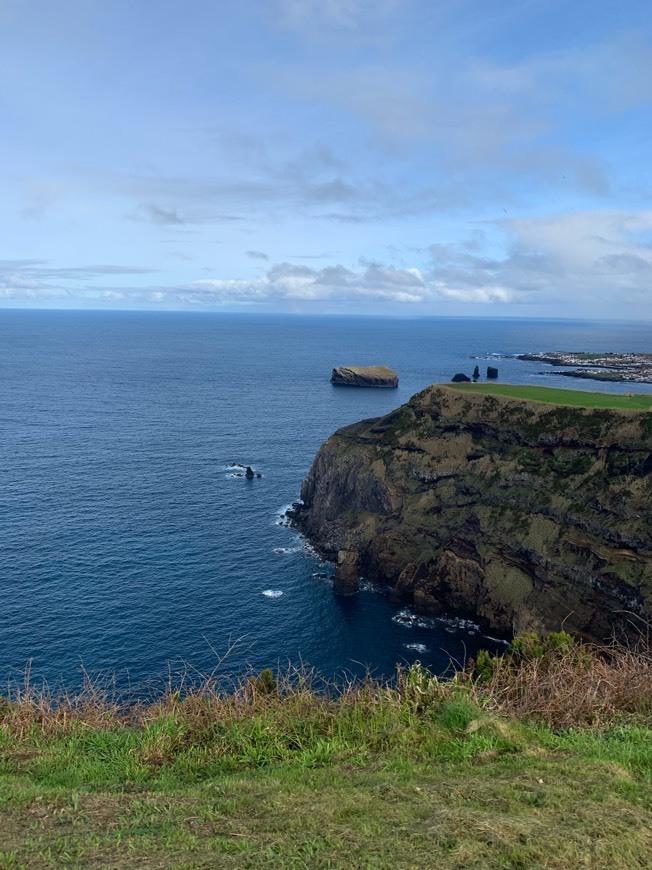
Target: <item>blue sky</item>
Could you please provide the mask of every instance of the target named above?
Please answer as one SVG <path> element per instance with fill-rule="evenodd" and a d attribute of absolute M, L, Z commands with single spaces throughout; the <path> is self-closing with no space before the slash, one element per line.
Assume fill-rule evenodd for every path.
<path fill-rule="evenodd" d="M 0 0 L 0 306 L 85 307 L 440 315 L 652 318 L 652 3 L 512 0 L 243 0 L 239 3 L 169 0 Z"/>

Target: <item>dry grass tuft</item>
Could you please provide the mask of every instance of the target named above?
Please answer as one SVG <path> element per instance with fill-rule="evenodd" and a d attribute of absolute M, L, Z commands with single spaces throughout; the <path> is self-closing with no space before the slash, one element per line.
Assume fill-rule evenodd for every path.
<path fill-rule="evenodd" d="M 308 668 L 291 668 L 284 673 L 251 673 L 236 681 L 188 670 L 175 676 L 158 696 L 129 696 L 87 675 L 79 692 L 58 694 L 45 687 L 33 687 L 27 670 L 23 683 L 15 686 L 0 700 L 0 730 L 18 740 L 39 734 L 47 737 L 77 733 L 81 730 L 107 731 L 123 727 L 142 729 L 163 720 L 174 721 L 185 744 L 200 745 L 225 728 L 255 721 L 271 723 L 278 735 L 294 735 L 297 729 L 327 737 L 345 733 L 351 739 L 396 715 L 423 721 L 432 713 L 461 698 L 478 711 L 543 723 L 555 730 L 599 727 L 629 718 L 645 725 L 652 725 L 652 652 L 649 645 L 631 648 L 616 644 L 600 647 L 580 644 L 561 632 L 542 641 L 531 634 L 516 638 L 507 654 L 497 657 L 482 652 L 466 671 L 459 671 L 452 679 L 440 680 L 417 663 L 406 669 L 399 666 L 393 681 L 384 682 L 368 678 L 337 685 L 327 683 Z"/>
<path fill-rule="evenodd" d="M 521 719 L 538 720 L 557 730 L 582 727 L 599 727 L 620 718 L 634 717 L 645 724 L 652 722 L 652 653 L 648 647 L 630 648 L 615 643 L 609 646 L 599 647 L 577 643 L 564 649 L 548 651 L 539 657 L 526 658 L 514 664 L 508 655 L 499 659 L 488 681 L 474 684 L 479 698 L 490 710 Z"/>

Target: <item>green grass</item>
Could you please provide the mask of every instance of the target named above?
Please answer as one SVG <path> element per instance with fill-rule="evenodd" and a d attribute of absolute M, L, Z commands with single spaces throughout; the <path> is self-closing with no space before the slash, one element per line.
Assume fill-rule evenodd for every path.
<path fill-rule="evenodd" d="M 250 691 L 222 699 L 211 693 L 184 701 L 176 694 L 142 712 L 129 727 L 109 718 L 106 725 L 62 719 L 55 709 L 56 727 L 40 712 L 29 720 L 27 708 L 8 704 L 0 712 L 0 867 L 277 868 L 500 868 L 649 867 L 652 846 L 652 732 L 646 720 L 617 717 L 597 729 L 579 728 L 556 731 L 540 723 L 501 716 L 488 710 L 487 699 L 467 677 L 445 685 L 415 665 L 391 687 L 372 684 L 356 687 L 335 698 L 314 694 L 306 685 L 258 696 Z"/>
<path fill-rule="evenodd" d="M 568 868 L 584 866 L 619 868 L 647 867 L 652 850 L 649 777 L 603 757 L 609 751 L 593 741 L 551 740 L 529 733 L 529 748 L 507 750 L 495 740 L 477 735 L 443 736 L 418 752 L 407 752 L 399 746 L 369 756 L 340 758 L 318 767 L 287 762 L 228 773 L 195 771 L 196 781 L 168 772 L 153 773 L 138 784 L 126 781 L 116 788 L 111 771 L 106 779 L 94 763 L 94 776 L 75 785 L 58 785 L 25 763 L 4 774 L 0 803 L 0 866 L 31 867 L 387 867 Z M 57 745 L 51 747 L 51 767 L 63 766 L 65 754 Z"/>
<path fill-rule="evenodd" d="M 609 408 L 618 409 L 625 408 L 641 410 L 652 409 L 652 395 L 638 394 L 629 394 L 623 395 L 586 391 L 553 388 L 528 385 L 495 384 L 483 383 L 460 383 L 443 385 L 450 389 L 465 393 L 475 393 L 504 396 L 514 398 L 559 405 L 576 406 L 588 408 Z"/>

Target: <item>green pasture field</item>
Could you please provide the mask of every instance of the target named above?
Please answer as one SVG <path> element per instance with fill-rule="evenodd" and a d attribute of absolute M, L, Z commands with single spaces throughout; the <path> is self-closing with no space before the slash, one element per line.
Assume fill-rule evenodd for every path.
<path fill-rule="evenodd" d="M 453 390 L 465 393 L 476 393 L 502 396 L 532 401 L 561 405 L 594 408 L 652 410 L 652 394 L 615 394 L 578 390 L 562 389 L 530 385 L 495 384 L 485 383 L 453 383 L 444 385 Z"/>
<path fill-rule="evenodd" d="M 468 670 L 442 682 L 416 663 L 390 683 L 362 682 L 334 695 L 313 692 L 308 673 L 278 679 L 268 670 L 224 695 L 212 681 L 185 695 L 171 690 L 157 702 L 126 708 L 91 684 L 80 697 L 49 698 L 26 688 L 0 700 L 0 868 L 257 868 L 405 868 L 504 870 L 591 868 L 649 868 L 652 845 L 652 660 L 648 653 L 612 650 L 609 659 L 559 632 L 540 642 L 532 634 L 513 641 L 508 657 L 478 656 L 476 677 Z"/>

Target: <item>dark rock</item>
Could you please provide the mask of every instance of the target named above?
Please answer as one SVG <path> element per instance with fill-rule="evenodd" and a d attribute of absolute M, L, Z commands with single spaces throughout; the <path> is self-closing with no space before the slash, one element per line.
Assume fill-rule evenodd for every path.
<path fill-rule="evenodd" d="M 357 366 L 343 366 L 332 369 L 331 383 L 338 386 L 347 386 L 393 388 L 398 387 L 398 377 L 395 371 L 383 365 L 365 367 Z"/>
<path fill-rule="evenodd" d="M 235 472 L 233 476 L 238 477 L 245 478 L 250 480 L 256 478 L 261 478 L 262 474 L 252 469 L 251 466 L 246 466 L 239 463 L 232 463 L 227 467 L 234 468 L 240 468 L 244 470 L 244 472 Z"/>
<path fill-rule="evenodd" d="M 469 382 L 472 380 L 468 376 L 463 373 L 457 373 L 453 376 L 452 381 L 454 383 Z"/>
<path fill-rule="evenodd" d="M 490 379 L 494 379 L 498 378 L 498 369 L 494 367 L 488 365 L 487 370 L 487 378 Z"/>
<path fill-rule="evenodd" d="M 475 381 L 479 379 L 480 375 L 479 370 L 479 366 L 476 364 L 474 368 L 473 375 L 473 380 Z"/>
<path fill-rule="evenodd" d="M 338 594 L 348 595 L 357 593 L 359 590 L 358 573 L 359 567 L 359 557 L 356 549 L 347 549 L 338 551 L 336 569 L 333 581 L 333 590 Z"/>

